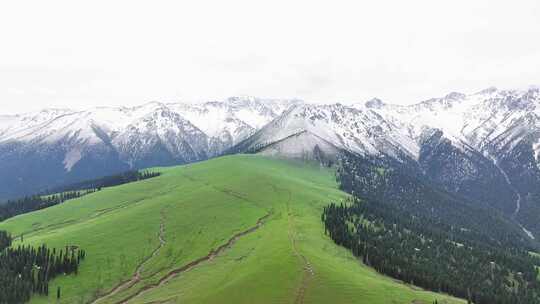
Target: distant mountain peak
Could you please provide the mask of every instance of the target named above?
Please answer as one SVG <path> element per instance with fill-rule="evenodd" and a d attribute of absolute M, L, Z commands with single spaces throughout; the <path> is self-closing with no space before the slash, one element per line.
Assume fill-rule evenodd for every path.
<path fill-rule="evenodd" d="M 258 98 L 254 96 L 244 95 L 241 95 L 237 96 L 232 96 L 227 98 L 226 101 L 227 102 L 233 104 L 246 104 L 259 102 L 259 98 Z"/>
<path fill-rule="evenodd" d="M 466 94 L 465 94 L 458 92 L 452 92 L 448 94 L 443 98 L 450 100 L 461 100 L 465 98 L 466 98 Z"/>
<path fill-rule="evenodd" d="M 475 93 L 481 95 L 492 94 L 498 91 L 498 89 L 494 86 L 490 86 L 492 87 L 489 87 L 480 91 L 477 93 Z"/>
<path fill-rule="evenodd" d="M 378 109 L 386 105 L 381 99 L 377 98 L 373 98 L 365 102 L 365 106 L 369 108 L 373 108 Z"/>

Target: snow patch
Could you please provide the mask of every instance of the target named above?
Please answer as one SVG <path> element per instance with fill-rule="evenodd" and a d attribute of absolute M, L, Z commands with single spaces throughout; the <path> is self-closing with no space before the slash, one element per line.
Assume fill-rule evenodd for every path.
<path fill-rule="evenodd" d="M 79 162 L 82 158 L 82 153 L 81 149 L 77 148 L 76 148 L 69 150 L 66 154 L 63 162 L 65 170 L 68 172 L 70 172 L 74 165 Z"/>
<path fill-rule="evenodd" d="M 521 228 L 527 235 L 530 239 L 535 240 L 535 238 L 531 231 L 528 230 L 520 224 L 519 225 Z"/>

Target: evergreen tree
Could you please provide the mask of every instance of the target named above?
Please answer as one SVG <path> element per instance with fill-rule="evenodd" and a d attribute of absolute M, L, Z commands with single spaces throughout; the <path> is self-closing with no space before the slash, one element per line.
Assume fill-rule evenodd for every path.
<path fill-rule="evenodd" d="M 132 182 L 151 178 L 159 176 L 160 172 L 147 171 L 138 171 L 135 170 L 122 173 L 72 185 L 48 191 L 44 193 L 25 197 L 20 199 L 7 201 L 7 202 L 0 204 L 0 221 L 22 214 L 50 207 L 81 196 L 92 193 L 96 191 L 100 191 L 103 187 L 110 187 Z M 21 234 L 21 241 L 23 241 L 23 237 Z M 56 193 L 50 194 L 51 191 Z"/>
<path fill-rule="evenodd" d="M 84 250 L 69 248 L 71 252 L 62 250 L 51 250 L 44 245 L 36 248 L 29 246 L 19 246 L 16 248 L 8 247 L 0 250 L 0 304 L 23 303 L 29 301 L 32 294 L 39 294 L 47 296 L 49 293 L 49 281 L 62 274 L 76 274 L 80 262 L 84 260 L 85 254 Z M 62 294 L 59 286 L 57 289 L 57 299 Z M 0 236 L 5 235 L 5 232 L 0 231 Z"/>
<path fill-rule="evenodd" d="M 332 203 L 325 207 L 321 216 L 325 233 L 337 244 L 347 248 L 367 265 L 384 274 L 429 290 L 446 293 L 465 299 L 472 304 L 519 304 L 540 303 L 539 258 L 530 254 L 533 249 L 528 241 L 506 225 L 504 221 L 483 208 L 466 206 L 461 200 L 409 176 L 398 167 L 369 161 L 360 157 L 345 154 L 341 159 L 336 176 L 341 188 L 352 195 L 348 202 Z"/>

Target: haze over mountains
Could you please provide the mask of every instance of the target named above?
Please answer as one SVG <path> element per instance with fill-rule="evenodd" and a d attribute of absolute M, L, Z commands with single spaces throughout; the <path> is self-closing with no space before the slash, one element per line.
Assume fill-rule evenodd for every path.
<path fill-rule="evenodd" d="M 351 105 L 335 104 L 322 105 L 305 103 L 299 100 L 273 100 L 248 97 L 237 97 L 199 104 L 165 103 L 154 102 L 131 108 L 98 107 L 83 111 L 64 109 L 47 109 L 39 112 L 0 117 L 0 199 L 41 191 L 54 186 L 135 168 L 186 163 L 203 160 L 225 153 L 252 152 L 290 157 L 335 160 L 339 152 L 344 150 L 368 157 L 386 159 L 409 169 L 411 174 L 425 179 L 449 191 L 492 206 L 518 221 L 531 238 L 540 235 L 540 225 L 536 220 L 540 214 L 540 88 L 532 87 L 526 90 L 499 90 L 491 88 L 472 94 L 452 93 L 408 106 L 387 104 L 377 99 Z"/>

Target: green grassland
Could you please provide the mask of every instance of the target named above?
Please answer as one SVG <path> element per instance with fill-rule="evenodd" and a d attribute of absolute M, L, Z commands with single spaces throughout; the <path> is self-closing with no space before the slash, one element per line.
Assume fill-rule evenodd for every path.
<path fill-rule="evenodd" d="M 51 282 L 50 291 L 61 285 L 61 303 L 159 303 L 430 303 L 436 299 L 441 303 L 464 303 L 460 300 L 443 295 L 424 291 L 383 276 L 363 265 L 346 250 L 337 246 L 325 234 L 320 218 L 323 206 L 332 201 L 342 201 L 347 195 L 337 189 L 334 174 L 331 170 L 314 165 L 266 158 L 253 155 L 235 155 L 189 165 L 157 169 L 163 173 L 159 177 L 105 189 L 47 209 L 16 217 L 0 223 L 0 230 L 7 230 L 16 236 L 24 234 L 24 245 L 46 244 L 50 247 L 79 246 L 88 252 L 77 276 L 59 277 Z M 35 296 L 31 303 L 57 303 L 55 297 Z M 13 246 L 22 244 L 18 238 Z"/>

